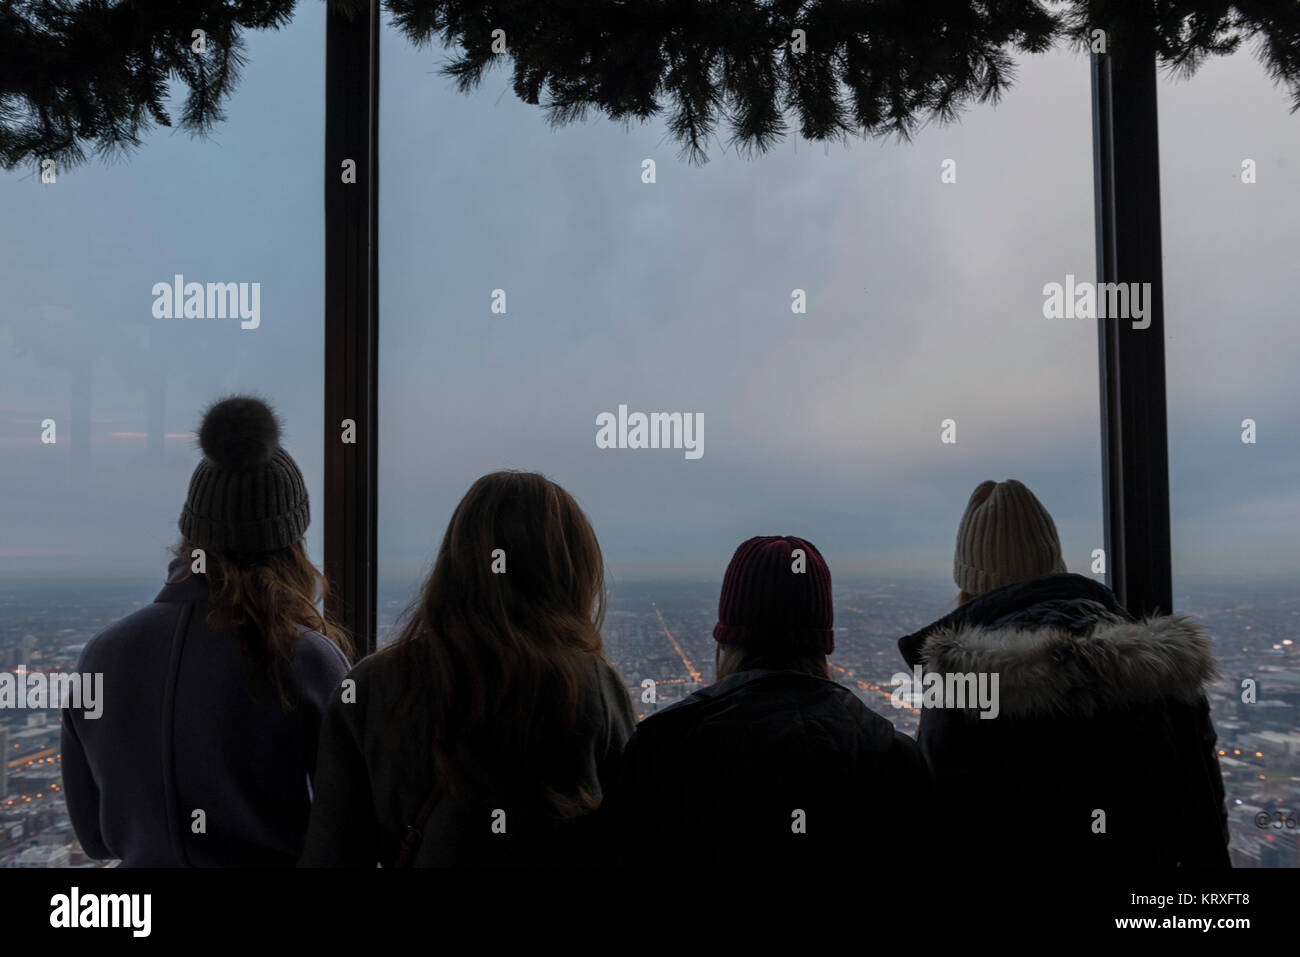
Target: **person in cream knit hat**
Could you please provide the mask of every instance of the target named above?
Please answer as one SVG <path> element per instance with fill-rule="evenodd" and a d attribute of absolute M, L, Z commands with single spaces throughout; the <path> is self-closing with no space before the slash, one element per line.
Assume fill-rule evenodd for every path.
<path fill-rule="evenodd" d="M 1183 616 L 1134 617 L 1102 581 L 1066 572 L 1054 521 L 1033 493 L 1017 480 L 981 482 L 973 491 L 958 529 L 953 578 L 962 591 L 956 609 L 899 641 L 900 653 L 924 686 L 953 689 L 922 700 L 917 739 L 934 780 L 940 806 L 963 822 L 962 853 L 989 866 L 1021 874 L 1063 869 L 1109 875 L 1145 868 L 1229 868 L 1227 805 L 1206 689 L 1217 673 L 1211 640 L 1196 622 Z M 988 695 L 965 694 L 972 681 L 987 681 Z M 1105 811 L 1105 828 L 1096 827 L 1098 808 Z M 1152 826 L 1152 809 L 1159 809 L 1159 826 Z"/>
<path fill-rule="evenodd" d="M 954 581 L 962 591 L 961 602 L 1015 582 L 1066 571 L 1056 527 L 1050 515 L 1032 491 L 1019 481 L 1009 479 L 1002 482 L 984 481 L 977 486 L 971 496 L 959 526 L 954 559 Z"/>

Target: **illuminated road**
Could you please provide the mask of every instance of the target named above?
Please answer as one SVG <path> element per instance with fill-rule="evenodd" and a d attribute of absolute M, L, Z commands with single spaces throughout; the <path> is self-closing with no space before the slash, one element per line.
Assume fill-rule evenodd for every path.
<path fill-rule="evenodd" d="M 667 628 L 662 615 L 658 608 L 656 603 L 652 601 L 652 605 L 655 609 L 660 624 L 665 634 L 678 654 L 691 677 L 694 682 L 703 684 L 703 676 L 686 654 L 680 644 Z"/>
<path fill-rule="evenodd" d="M 48 757 L 51 757 L 58 754 L 58 748 L 54 746 L 50 746 L 37 751 L 9 761 L 8 765 L 11 770 L 19 770 L 29 764 Z"/>
<path fill-rule="evenodd" d="M 892 708 L 893 704 L 893 688 L 885 688 L 855 677 L 851 679 L 861 690 L 868 691 L 873 691 L 881 695 L 890 700 Z M 830 662 L 831 666 L 842 674 L 847 674 L 846 669 L 837 664 Z M 918 708 L 908 705 L 903 708 L 916 714 L 920 713 Z"/>
<path fill-rule="evenodd" d="M 703 675 L 687 655 L 681 645 L 667 627 L 662 614 L 654 601 L 651 602 L 665 635 L 679 656 L 692 681 L 702 684 L 704 683 Z M 892 706 L 894 689 L 880 686 L 856 677 L 849 678 L 862 690 L 874 692 L 889 700 Z M 847 675 L 846 668 L 829 661 L 831 666 L 843 675 Z M 919 715 L 919 709 L 909 705 L 905 709 Z M 859 609 L 845 607 L 849 610 L 860 613 Z"/>

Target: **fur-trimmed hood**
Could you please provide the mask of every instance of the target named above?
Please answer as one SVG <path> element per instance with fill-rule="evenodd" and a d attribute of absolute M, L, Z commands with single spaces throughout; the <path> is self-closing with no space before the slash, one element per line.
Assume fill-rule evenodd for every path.
<path fill-rule="evenodd" d="M 1015 583 L 981 595 L 898 643 L 907 664 L 945 674 L 998 673 L 999 713 L 1011 715 L 1050 714 L 1088 717 L 1108 709 L 1169 697 L 1194 703 L 1202 696 L 1204 685 L 1216 676 L 1210 639 L 1197 624 L 1182 615 L 1134 620 L 1105 585 L 1082 575 L 1061 573 Z"/>
<path fill-rule="evenodd" d="M 989 629 L 975 625 L 936 628 L 925 640 L 921 653 L 927 673 L 997 673 L 1000 714 L 1008 716 L 1038 714 L 1088 717 L 1104 711 L 1168 697 L 1195 703 L 1204 692 L 1204 685 L 1217 675 L 1209 638 L 1197 624 L 1182 615 L 1133 621 L 1104 617 L 1084 636 L 1059 627 Z"/>

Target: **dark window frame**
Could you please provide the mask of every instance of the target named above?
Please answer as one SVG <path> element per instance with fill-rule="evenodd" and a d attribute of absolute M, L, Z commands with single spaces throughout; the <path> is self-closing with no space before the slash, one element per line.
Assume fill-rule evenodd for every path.
<path fill-rule="evenodd" d="M 1149 327 L 1136 330 L 1128 319 L 1098 319 L 1103 503 L 1107 581 L 1128 611 L 1141 616 L 1172 612 L 1172 585 L 1161 233 L 1156 58 L 1154 47 L 1130 46 L 1108 55 L 1093 53 L 1091 65 L 1094 162 L 1095 232 L 1098 282 L 1150 282 Z"/>
<path fill-rule="evenodd" d="M 324 169 L 325 235 L 324 480 L 324 570 L 331 584 L 326 609 L 352 633 L 359 656 L 376 650 L 377 600 L 378 324 L 378 192 L 379 0 L 371 0 L 369 10 L 350 18 L 331 5 L 327 13 Z M 355 183 L 344 183 L 342 172 L 345 160 L 356 162 Z M 344 420 L 351 420 L 355 442 L 345 443 Z"/>
<path fill-rule="evenodd" d="M 1128 47 L 1121 53 L 1091 54 L 1095 224 L 1098 282 L 1151 282 L 1150 327 L 1136 331 L 1124 320 L 1098 319 L 1103 501 L 1107 580 L 1124 606 L 1141 615 L 1172 611 L 1171 564 L 1155 50 Z M 331 583 L 330 612 L 353 633 L 360 655 L 377 647 L 378 357 L 379 0 L 371 0 L 368 10 L 351 18 L 331 8 L 327 16 L 325 175 L 325 305 L 324 566 Z M 357 183 L 343 184 L 340 173 L 345 158 L 357 161 Z M 342 420 L 355 422 L 356 444 L 342 443 Z"/>

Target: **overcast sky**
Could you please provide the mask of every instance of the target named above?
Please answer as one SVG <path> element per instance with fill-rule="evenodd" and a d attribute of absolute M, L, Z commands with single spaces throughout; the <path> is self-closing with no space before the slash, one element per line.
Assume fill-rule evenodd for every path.
<path fill-rule="evenodd" d="M 1022 60 L 1015 85 L 999 106 L 973 106 L 954 126 L 927 129 L 912 142 L 864 141 L 829 148 L 789 138 L 766 156 L 745 161 L 715 143 L 703 168 L 684 164 L 660 121 L 627 129 L 602 118 L 555 130 L 511 93 L 503 70 L 466 97 L 436 73 L 446 54 L 413 48 L 390 28 L 382 45 L 380 558 L 388 567 L 419 565 L 433 553 L 455 502 L 478 475 L 499 467 L 539 469 L 573 491 L 591 517 L 616 576 L 632 577 L 716 572 L 751 534 L 802 534 L 842 568 L 939 569 L 950 563 L 956 525 L 972 488 L 985 478 L 1024 480 L 1056 518 L 1070 570 L 1084 571 L 1102 536 L 1096 329 L 1094 321 L 1043 318 L 1044 284 L 1095 278 L 1088 59 L 1064 50 Z M 215 135 L 207 142 L 162 129 L 121 163 L 92 162 L 43 185 L 30 168 L 0 176 L 0 573 L 96 567 L 152 570 L 162 563 L 197 455 L 191 433 L 206 402 L 228 390 L 254 389 L 276 403 L 313 498 L 312 550 L 319 557 L 322 481 L 323 5 L 306 3 L 286 30 L 248 36 L 248 69 Z M 1249 53 L 1211 61 L 1190 81 L 1161 80 L 1160 123 L 1175 572 L 1300 572 L 1300 431 L 1296 423 L 1300 344 L 1293 286 L 1300 225 L 1300 117 Z M 261 325 L 154 318 L 152 286 L 180 273 L 189 281 L 261 282 Z M 597 449 L 596 416 L 628 409 L 703 414 L 705 451 Z M 1258 443 L 1241 443 L 1242 419 L 1257 420 Z M 43 419 L 57 421 L 58 443 L 39 442 Z M 940 443 L 941 420 L 955 419 L 957 443 Z M 1242 160 L 1256 161 L 1258 183 L 1240 183 Z M 806 290 L 807 314 L 791 313 L 792 289 Z M 492 290 L 505 289 L 507 314 L 492 313 Z M 957 183 L 940 182 L 943 160 L 955 160 Z M 642 183 L 642 160 L 655 160 L 657 183 Z"/>

